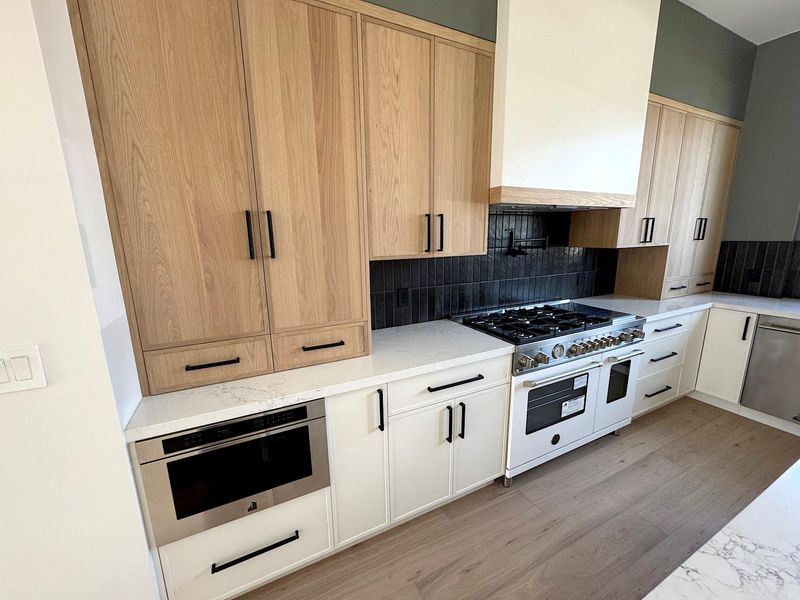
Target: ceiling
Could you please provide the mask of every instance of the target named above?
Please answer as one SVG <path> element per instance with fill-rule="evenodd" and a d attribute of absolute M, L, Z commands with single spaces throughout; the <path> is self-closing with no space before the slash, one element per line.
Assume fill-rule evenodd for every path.
<path fill-rule="evenodd" d="M 761 44 L 800 30 L 800 0 L 681 0 L 682 2 L 755 44 Z"/>

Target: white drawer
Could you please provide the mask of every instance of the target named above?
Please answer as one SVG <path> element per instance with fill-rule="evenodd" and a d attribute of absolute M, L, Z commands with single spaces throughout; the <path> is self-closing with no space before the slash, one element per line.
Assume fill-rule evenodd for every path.
<path fill-rule="evenodd" d="M 487 360 L 451 368 L 394 382 L 388 384 L 388 397 L 389 413 L 392 414 L 436 403 L 449 398 L 466 395 L 481 389 L 510 382 L 510 356 L 503 356 Z"/>
<path fill-rule="evenodd" d="M 641 379 L 637 381 L 636 399 L 634 403 L 634 416 L 674 399 L 678 394 L 681 375 L 682 367 L 678 366 L 671 369 L 657 373 Z"/>
<path fill-rule="evenodd" d="M 641 348 L 645 353 L 642 357 L 638 373 L 640 379 L 661 371 L 683 365 L 688 334 L 681 335 L 671 336 L 641 345 Z"/>
<path fill-rule="evenodd" d="M 648 319 L 643 328 L 645 334 L 645 341 L 651 341 L 672 336 L 682 335 L 690 333 L 702 317 L 703 311 L 697 311 L 695 312 L 682 314 L 675 317 Z"/>
<path fill-rule="evenodd" d="M 232 597 L 278 576 L 295 567 L 330 551 L 332 546 L 329 487 L 265 510 L 236 520 L 164 546 L 159 549 L 166 584 L 170 600 L 214 600 Z M 279 542 L 286 542 L 273 549 L 212 574 L 212 565 L 219 567 Z"/>

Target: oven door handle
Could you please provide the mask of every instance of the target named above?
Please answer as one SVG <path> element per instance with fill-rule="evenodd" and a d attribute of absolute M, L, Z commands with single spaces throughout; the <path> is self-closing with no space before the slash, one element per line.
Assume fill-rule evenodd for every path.
<path fill-rule="evenodd" d="M 523 387 L 535 388 L 565 379 L 575 375 L 590 371 L 600 367 L 603 364 L 599 362 L 593 362 L 582 368 L 577 369 L 541 380 L 537 381 L 533 381 L 531 380 L 522 382 Z"/>
<path fill-rule="evenodd" d="M 637 350 L 622 356 L 612 356 L 608 358 L 608 361 L 613 363 L 622 362 L 635 357 L 640 356 L 644 354 L 644 350 Z"/>

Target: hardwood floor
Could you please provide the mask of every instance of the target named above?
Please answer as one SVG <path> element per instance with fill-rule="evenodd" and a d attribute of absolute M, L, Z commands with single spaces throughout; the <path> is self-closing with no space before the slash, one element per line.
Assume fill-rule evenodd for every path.
<path fill-rule="evenodd" d="M 800 438 L 690 399 L 684 398 L 636 420 L 617 437 L 608 436 L 519 476 L 508 491 L 497 483 L 245 595 L 245 600 L 324 599 L 462 600 L 490 598 L 612 600 L 640 599 L 712 536 L 800 457 Z"/>

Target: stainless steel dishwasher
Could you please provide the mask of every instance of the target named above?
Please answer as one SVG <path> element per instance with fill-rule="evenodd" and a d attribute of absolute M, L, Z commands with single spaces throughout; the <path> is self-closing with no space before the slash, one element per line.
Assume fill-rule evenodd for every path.
<path fill-rule="evenodd" d="M 743 391 L 741 404 L 752 409 L 790 421 L 800 422 L 800 320 L 772 317 L 761 315 L 759 319 Z"/>

